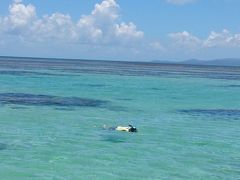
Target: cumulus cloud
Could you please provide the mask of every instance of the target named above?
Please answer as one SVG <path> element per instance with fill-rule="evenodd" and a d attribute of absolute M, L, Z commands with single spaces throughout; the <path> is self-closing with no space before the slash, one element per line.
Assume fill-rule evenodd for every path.
<path fill-rule="evenodd" d="M 54 13 L 51 15 L 45 15 L 41 18 L 37 18 L 36 8 L 32 4 L 24 5 L 21 0 L 15 0 L 12 5 L 9 6 L 9 15 L 0 19 L 0 33 L 14 34 L 22 38 L 26 41 L 48 41 L 57 40 L 70 42 L 87 43 L 99 43 L 97 44 L 106 43 L 127 41 L 131 41 L 142 38 L 144 33 L 138 30 L 135 24 L 131 22 L 130 23 L 120 22 L 119 6 L 115 0 L 104 0 L 100 3 L 95 5 L 94 9 L 92 10 L 91 14 L 87 15 L 82 15 L 78 21 L 76 22 L 73 21 L 70 15 L 58 13 Z"/>
<path fill-rule="evenodd" d="M 95 8 L 92 12 L 91 15 L 97 17 L 99 19 L 110 21 L 112 21 L 116 20 L 119 16 L 118 12 L 119 6 L 115 1 L 116 0 L 104 0 L 101 4 L 97 4 L 96 3 Z"/>
<path fill-rule="evenodd" d="M 203 45 L 206 47 L 240 47 L 240 34 L 233 34 L 228 31 L 229 30 L 224 29 L 222 32 L 218 33 L 214 31 L 212 31 L 208 37 L 204 42 Z"/>
<path fill-rule="evenodd" d="M 177 5 L 181 5 L 189 3 L 192 3 L 196 1 L 197 0 L 167 0 L 167 2 L 173 4 Z"/>
<path fill-rule="evenodd" d="M 59 13 L 55 13 L 50 16 L 46 15 L 44 17 L 33 22 L 32 25 L 28 30 L 29 32 L 30 30 L 31 40 L 42 41 L 60 40 L 67 41 L 76 41 L 78 38 L 78 34 L 77 34 L 75 26 L 70 16 Z"/>
<path fill-rule="evenodd" d="M 119 5 L 113 0 L 106 0 L 99 4 L 96 4 L 90 15 L 82 15 L 77 24 L 77 29 L 82 40 L 85 41 L 91 41 L 95 42 L 101 40 L 101 42 L 107 42 L 111 39 L 113 38 L 114 30 L 114 26 L 116 22 L 119 17 L 118 11 L 119 9 Z"/>
<path fill-rule="evenodd" d="M 137 29 L 136 25 L 131 22 L 128 24 L 124 23 L 118 24 L 115 25 L 115 34 L 116 36 L 121 38 L 122 39 L 128 39 L 132 37 L 137 38 L 142 38 L 144 34 L 143 33 L 142 31 L 137 31 Z"/>
<path fill-rule="evenodd" d="M 207 38 L 203 39 L 201 39 L 197 37 L 186 31 L 174 33 L 169 34 L 170 39 L 172 40 L 172 44 L 175 46 L 187 48 L 191 50 L 195 50 L 201 48 L 221 47 L 240 47 L 240 35 L 239 33 L 235 34 L 232 33 L 228 30 L 225 29 L 221 32 L 216 32 L 214 31 L 210 32 L 210 33 Z"/>
<path fill-rule="evenodd" d="M 9 6 L 9 15 L 1 19 L 0 24 L 1 22 L 1 31 L 11 33 L 23 33 L 24 30 L 28 27 L 30 27 L 31 23 L 35 20 L 36 16 L 35 6 L 34 8 L 34 6 L 30 4 L 25 6 L 23 3 L 22 5 L 20 0 L 16 0 L 13 4 Z"/>
<path fill-rule="evenodd" d="M 103 43 L 107 43 L 115 41 L 120 41 L 118 42 L 126 41 L 130 41 L 140 39 L 143 37 L 144 33 L 141 31 L 137 30 L 137 28 L 135 24 L 131 22 L 127 24 L 127 23 L 124 22 L 118 23 L 120 14 L 119 13 L 119 5 L 113 0 L 105 0 L 100 4 L 96 4 L 94 9 L 91 13 L 90 15 L 85 15 L 81 17 L 77 24 L 78 29 L 80 36 L 83 40 L 87 40 L 83 37 L 88 37 L 87 41 L 88 40 L 92 41 L 101 40 L 100 42 Z"/>
<path fill-rule="evenodd" d="M 174 45 L 182 47 L 188 48 L 192 50 L 193 50 L 198 47 L 201 46 L 202 41 L 200 39 L 186 31 L 182 31 L 184 32 L 170 33 L 169 36 L 174 43 Z"/>

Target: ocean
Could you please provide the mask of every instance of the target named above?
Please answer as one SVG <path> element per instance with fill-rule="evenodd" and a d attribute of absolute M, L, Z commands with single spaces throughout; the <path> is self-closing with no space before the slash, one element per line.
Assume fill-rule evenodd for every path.
<path fill-rule="evenodd" d="M 20 180 L 37 179 L 41 180 L 108 179 L 206 179 L 240 179 L 240 67 L 197 66 L 128 62 L 119 62 L 53 59 L 9 58 L 5 57 L 0 59 L 0 179 L 7 180 Z M 111 131 L 103 129 L 103 125 L 110 126 L 127 125 L 132 124 L 138 128 L 138 132 L 134 133 Z"/>

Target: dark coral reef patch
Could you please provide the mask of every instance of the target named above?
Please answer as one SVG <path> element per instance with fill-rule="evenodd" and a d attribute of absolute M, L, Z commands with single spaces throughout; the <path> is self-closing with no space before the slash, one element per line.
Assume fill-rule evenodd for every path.
<path fill-rule="evenodd" d="M 36 94 L 18 93 L 0 93 L 0 104 L 4 105 L 8 104 L 13 105 L 35 106 L 51 106 L 70 107 L 101 107 L 105 105 L 109 101 L 105 101 L 93 99 L 74 97 L 63 97 L 59 96 L 43 95 Z"/>

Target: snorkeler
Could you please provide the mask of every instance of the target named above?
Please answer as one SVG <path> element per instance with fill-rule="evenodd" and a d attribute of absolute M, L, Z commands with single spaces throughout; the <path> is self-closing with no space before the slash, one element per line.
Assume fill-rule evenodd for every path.
<path fill-rule="evenodd" d="M 125 126 L 110 127 L 106 127 L 106 125 L 103 126 L 104 129 L 113 130 L 120 131 L 133 132 L 137 132 L 137 128 L 131 125 Z"/>

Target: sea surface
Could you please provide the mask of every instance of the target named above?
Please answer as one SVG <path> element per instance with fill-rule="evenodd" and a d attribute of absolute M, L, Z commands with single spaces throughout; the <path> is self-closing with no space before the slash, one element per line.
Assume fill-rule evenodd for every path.
<path fill-rule="evenodd" d="M 119 179 L 209 179 L 229 179 L 236 180 L 240 179 L 240 68 L 232 67 L 197 66 L 126 62 L 119 62 L 49 59 L 13 58 L 2 57 L 0 61 L 0 180 L 38 180 Z M 139 128 L 137 133 L 120 132 L 105 130 L 101 126 L 127 125 L 131 124 Z"/>

